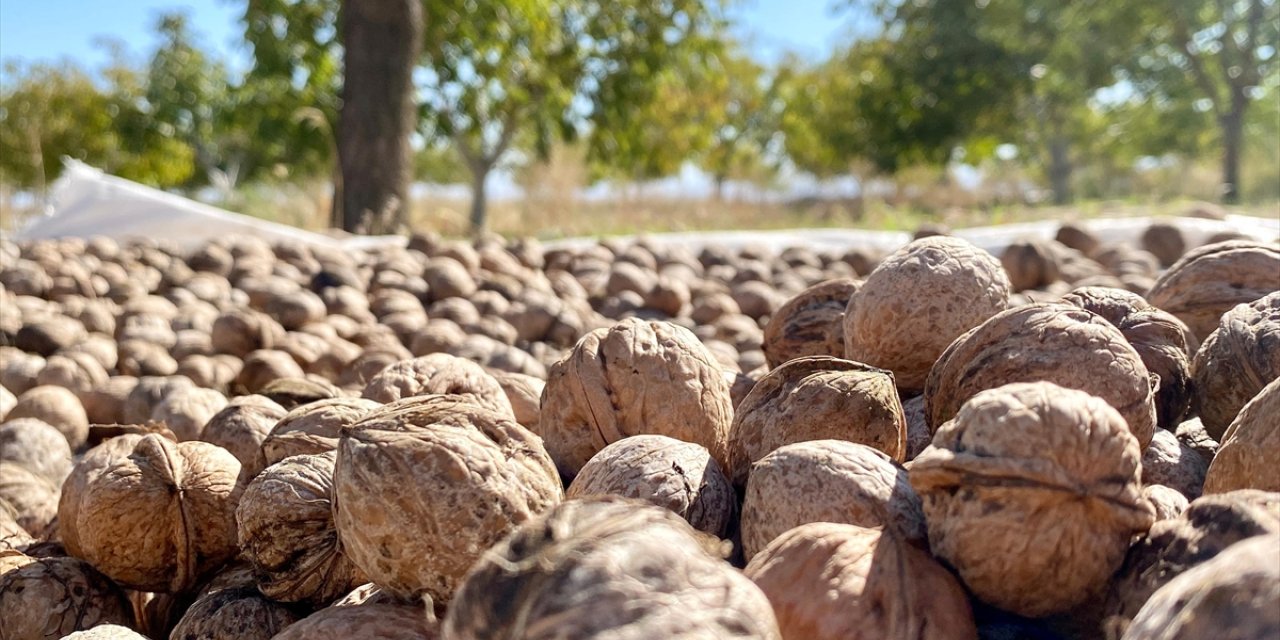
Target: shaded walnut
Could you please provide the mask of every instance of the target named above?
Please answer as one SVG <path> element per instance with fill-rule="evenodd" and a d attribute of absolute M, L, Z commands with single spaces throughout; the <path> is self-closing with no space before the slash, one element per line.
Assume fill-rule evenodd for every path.
<path fill-rule="evenodd" d="M 1010 243 L 1001 254 L 1001 264 L 1009 278 L 1013 291 L 1018 292 L 1045 287 L 1059 281 L 1062 277 L 1058 261 L 1059 248 L 1052 247 L 1051 241 L 1034 238 L 1023 238 Z"/>
<path fill-rule="evenodd" d="M 46 385 L 34 387 L 18 396 L 17 402 L 7 415 L 5 420 L 13 420 L 21 418 L 35 418 L 55 427 L 65 438 L 73 451 L 81 447 L 87 440 L 89 423 L 85 409 L 75 394 L 66 388 Z"/>
<path fill-rule="evenodd" d="M 300 406 L 343 396 L 343 392 L 339 388 L 328 382 L 310 376 L 306 377 L 284 377 L 269 381 L 260 389 L 258 393 L 270 399 L 290 411 Z"/>
<path fill-rule="evenodd" d="M 1145 532 L 1154 520 L 1154 507 L 1141 496 L 1139 447 L 1120 414 L 1102 399 L 1046 382 L 1013 384 L 977 393 L 935 436 L 933 444 L 912 463 L 910 482 L 922 498 L 932 552 L 955 569 L 968 588 L 983 601 L 1017 614 L 1034 617 L 1067 611 L 1103 588 L 1123 560 L 1132 534 Z"/>
<path fill-rule="evenodd" d="M 776 367 L 790 360 L 805 356 L 823 356 L 844 357 L 843 316 L 849 300 L 858 289 L 859 283 L 851 278 L 822 281 L 806 289 L 779 307 L 764 327 L 763 350 L 770 367 Z"/>
<path fill-rule="evenodd" d="M 1227 428 L 1247 402 L 1258 394 L 1267 383 L 1280 377 L 1280 290 L 1250 303 L 1236 306 L 1223 316 L 1216 331 L 1209 335 L 1196 354 L 1193 366 L 1194 382 L 1193 406 L 1210 436 L 1221 440 Z"/>
<path fill-rule="evenodd" d="M 1222 493 L 1238 489 L 1255 489 L 1274 492 L 1280 491 L 1280 470 L 1275 466 L 1280 457 L 1280 377 L 1264 387 L 1242 410 L 1226 431 L 1220 448 L 1208 470 L 1204 485 L 1204 493 Z"/>
<path fill-rule="evenodd" d="M 1142 248 L 1156 256 L 1163 267 L 1170 267 L 1187 251 L 1187 242 L 1180 228 L 1172 222 L 1158 222 L 1150 225 L 1144 230 L 1140 238 Z"/>
<path fill-rule="evenodd" d="M 568 501 L 525 524 L 484 555 L 469 572 L 443 622 L 443 638 L 451 640 L 517 637 L 532 640 L 563 638 L 735 638 L 781 639 L 766 596 L 737 570 L 713 554 L 722 550 L 719 541 L 700 534 L 669 510 L 615 497 Z"/>
<path fill-rule="evenodd" d="M 1189 499 L 1195 499 L 1201 495 L 1209 463 L 1197 452 L 1178 440 L 1174 433 L 1161 429 L 1157 430 L 1150 444 L 1143 450 L 1142 461 L 1142 480 L 1144 485 L 1163 485 L 1176 490 Z"/>
<path fill-rule="evenodd" d="M 247 486 L 236 510 L 237 530 L 242 553 L 253 566 L 258 579 L 258 590 L 271 599 L 286 602 L 305 602 L 318 606 L 326 605 L 367 580 L 345 555 L 334 524 L 332 508 L 333 471 L 336 453 L 331 451 L 323 454 L 294 456 L 268 467 Z"/>
<path fill-rule="evenodd" d="M 1156 484 L 1148 484 L 1143 487 L 1143 497 L 1152 503 L 1156 513 L 1156 521 L 1177 518 L 1189 507 L 1189 500 L 1181 493 L 1167 486 Z"/>
<path fill-rule="evenodd" d="M 59 512 L 67 516 L 58 522 L 69 550 L 83 558 L 124 587 L 146 591 L 182 592 L 237 553 L 234 513 L 239 462 L 226 450 L 204 442 L 176 443 L 154 434 L 134 440 L 113 439 L 107 442 L 98 456 L 81 461 L 68 479 Z M 90 466 L 83 475 L 78 473 L 81 464 Z"/>
<path fill-rule="evenodd" d="M 737 506 L 732 486 L 721 469 L 704 447 L 659 435 L 640 435 L 622 439 L 604 448 L 587 463 L 565 492 L 568 499 L 597 495 L 614 495 L 642 500 L 668 509 L 685 519 L 696 529 L 720 537 L 726 536 Z"/>
<path fill-rule="evenodd" d="M 258 393 L 269 383 L 284 378 L 300 378 L 306 375 L 299 364 L 287 352 L 270 349 L 260 349 L 251 352 L 243 357 L 243 365 L 235 379 L 234 385 L 239 393 L 254 394 Z"/>
<path fill-rule="evenodd" d="M 728 385 L 709 352 L 688 329 L 669 323 L 627 319 L 608 329 L 598 329 L 584 336 L 567 356 L 552 366 L 542 396 L 539 432 L 561 475 L 571 479 L 588 460 L 607 445 L 629 436 L 645 434 L 664 435 L 704 446 L 723 468 L 727 468 L 727 440 L 733 413 Z"/>
<path fill-rule="evenodd" d="M 1251 302 L 1280 289 L 1280 250 L 1275 245 L 1236 240 L 1202 246 L 1187 253 L 1168 269 L 1145 295 L 1152 304 L 1176 316 L 1188 325 L 1198 339 L 1203 341 L 1218 326 L 1220 317 L 1236 305 Z"/>
<path fill-rule="evenodd" d="M 1229 630 L 1229 638 L 1273 638 L 1280 635 L 1280 563 L 1276 563 L 1276 549 L 1280 547 L 1280 535 L 1273 534 L 1241 542 L 1201 565 L 1182 574 L 1157 591 L 1143 607 L 1123 636 L 1124 640 L 1188 640 L 1218 637 Z"/>
<path fill-rule="evenodd" d="M 57 514 L 59 498 L 59 486 L 43 476 L 23 465 L 6 461 L 0 461 L 0 502 L 9 506 L 13 511 L 16 522 L 33 537 L 43 539 L 49 531 L 50 524 L 54 522 Z"/>
<path fill-rule="evenodd" d="M 812 522 L 832 522 L 892 530 L 906 540 L 922 544 L 926 537 L 925 523 L 920 501 L 910 484 L 907 472 L 884 454 L 864 445 L 834 440 L 821 440 L 792 444 L 779 448 L 755 463 L 742 505 L 741 526 L 743 550 L 748 561 L 781 534 L 795 527 Z"/>
<path fill-rule="evenodd" d="M 72 452 L 66 440 L 57 429 L 35 418 L 18 418 L 0 423 L 0 462 L 11 463 L 22 466 L 59 488 L 72 469 Z"/>
<path fill-rule="evenodd" d="M 278 404 L 263 396 L 257 395 L 235 397 L 206 423 L 201 437 L 203 441 L 217 445 L 229 452 L 240 462 L 242 472 L 246 478 L 252 478 L 267 465 L 262 449 L 262 444 L 277 422 L 286 415 L 286 411 Z"/>
<path fill-rule="evenodd" d="M 892 373 L 860 363 L 836 358 L 815 356 L 792 360 L 771 371 L 759 380 L 735 411 L 729 439 L 729 456 L 732 479 L 737 486 L 745 484 L 752 464 L 783 445 L 810 440 L 838 439 L 868 445 L 883 452 L 896 461 L 904 462 L 906 454 L 906 422 Z"/>
<path fill-rule="evenodd" d="M 354 638 L 377 638 L 381 640 L 438 640 L 439 636 L 439 624 L 429 619 L 421 605 L 410 605 L 390 603 L 373 603 L 353 606 L 327 607 L 293 624 L 276 636 L 274 640 L 350 640 Z"/>
<path fill-rule="evenodd" d="M 1139 355 L 1148 371 L 1160 377 L 1160 386 L 1156 393 L 1157 425 L 1164 429 L 1173 430 L 1184 418 L 1189 408 L 1191 399 L 1191 352 L 1188 347 L 1188 339 L 1194 339 L 1187 327 L 1174 316 L 1150 305 L 1139 294 L 1107 287 L 1081 287 L 1064 296 L 1061 301 L 1096 313 L 1117 328 Z"/>
<path fill-rule="evenodd" d="M 929 428 L 925 416 L 924 395 L 918 395 L 902 402 L 906 427 L 906 461 L 912 460 L 927 448 L 931 442 L 933 435 Z"/>
<path fill-rule="evenodd" d="M 1119 412 L 1141 448 L 1149 444 L 1155 429 L 1155 392 L 1159 381 L 1150 375 L 1138 354 L 1118 329 L 1096 314 L 1066 304 L 1038 303 L 1023 306 L 1003 312 L 958 338 L 940 357 L 930 373 L 925 390 L 926 420 L 934 431 L 957 414 L 961 406 L 978 392 L 1017 382 L 1045 381 L 1070 389 L 1077 389 L 1104 399 Z"/>
<path fill-rule="evenodd" d="M 530 375 L 491 368 L 486 368 L 487 372 L 498 382 L 512 407 L 513 413 L 518 423 L 532 431 L 537 432 L 540 416 L 540 406 L 541 396 L 545 386 L 545 379 Z"/>
<path fill-rule="evenodd" d="M 216 590 L 197 599 L 185 613 L 169 636 L 169 640 L 269 640 L 298 620 L 300 616 L 283 605 L 269 600 L 252 587 L 240 587 Z"/>
<path fill-rule="evenodd" d="M 113 583 L 83 560 L 67 557 L 34 559 L 30 562 L 0 574 L 0 619 L 3 623 L 2 637 L 18 639 L 58 638 L 102 624 L 132 625 L 134 620 L 130 606 L 123 592 Z"/>
<path fill-rule="evenodd" d="M 1007 307 L 1010 290 L 1009 280 L 1000 264 L 988 253 L 963 240 L 949 237 L 931 237 L 911 242 L 884 260 L 870 275 L 850 300 L 844 319 L 845 358 L 893 371 L 897 385 L 905 391 L 921 390 L 933 363 L 954 339 Z"/>
<path fill-rule="evenodd" d="M 751 560 L 744 573 L 769 596 L 784 640 L 875 640 L 886 638 L 909 640 L 975 640 L 978 636 L 967 594 L 952 574 L 924 551 L 888 531 L 835 523 L 817 522 L 794 528 L 781 535 Z"/>
<path fill-rule="evenodd" d="M 216 390 L 183 385 L 178 387 L 172 392 L 164 396 L 155 406 L 150 416 L 150 420 L 162 423 L 181 441 L 200 440 L 207 423 L 229 403 L 226 397 Z"/>
<path fill-rule="evenodd" d="M 510 415 L 490 410 L 457 396 L 424 396 L 402 400 L 375 410 L 341 433 L 334 482 L 334 516 L 342 546 L 349 557 L 375 583 L 403 600 L 428 595 L 437 603 L 448 602 L 463 574 L 479 556 L 516 526 L 559 501 L 563 492 L 554 468 L 538 437 L 518 425 Z"/>
<path fill-rule="evenodd" d="M 473 403 L 490 410 L 513 415 L 512 407 L 500 385 L 483 367 L 469 360 L 444 353 L 434 353 L 391 364 L 372 378 L 363 391 L 363 397 L 385 404 L 406 398 L 431 394 L 445 394 L 461 396 Z"/>
<path fill-rule="evenodd" d="M 362 398 L 331 398 L 300 406 L 290 411 L 276 423 L 262 443 L 262 454 L 267 465 L 273 465 L 291 456 L 318 454 L 336 450 L 341 429 L 356 422 L 381 404 Z"/>

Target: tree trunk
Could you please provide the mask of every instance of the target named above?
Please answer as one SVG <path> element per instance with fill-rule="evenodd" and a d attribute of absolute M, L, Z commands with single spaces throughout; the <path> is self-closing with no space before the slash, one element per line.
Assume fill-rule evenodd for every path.
<path fill-rule="evenodd" d="M 1049 142 L 1050 160 L 1049 175 L 1054 205 L 1062 205 L 1070 203 L 1073 198 L 1071 186 L 1071 176 L 1073 169 L 1069 154 L 1069 148 L 1067 140 L 1059 135 L 1054 135 Z"/>
<path fill-rule="evenodd" d="M 471 167 L 472 177 L 472 199 L 470 213 L 471 234 L 477 235 L 484 229 L 487 223 L 487 191 L 486 186 L 487 176 L 492 168 L 492 164 L 479 163 Z"/>
<path fill-rule="evenodd" d="M 343 0 L 340 26 L 345 62 L 342 102 L 338 126 L 338 152 L 342 176 L 340 194 L 335 194 L 335 204 L 340 200 L 344 230 L 384 234 L 402 223 L 409 203 L 408 196 L 412 165 L 409 138 L 416 121 L 412 74 L 422 45 L 423 15 L 420 0 Z"/>
<path fill-rule="evenodd" d="M 1223 167 L 1221 200 L 1225 204 L 1238 204 L 1240 200 L 1240 157 L 1243 140 L 1244 110 L 1248 100 L 1242 96 L 1239 100 L 1233 97 L 1231 108 L 1220 117 L 1223 137 Z"/>

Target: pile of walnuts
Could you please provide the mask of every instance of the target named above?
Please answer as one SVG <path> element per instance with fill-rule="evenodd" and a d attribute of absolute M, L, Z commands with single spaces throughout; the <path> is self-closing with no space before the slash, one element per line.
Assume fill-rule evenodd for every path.
<path fill-rule="evenodd" d="M 1056 238 L 1019 239 L 998 257 L 949 234 L 926 233 L 894 252 L 677 246 L 608 240 L 572 249 L 493 237 L 465 241 L 418 234 L 404 247 L 347 252 L 233 236 L 185 251 L 147 240 L 0 241 L 0 638 L 382 638 L 470 640 L 517 638 L 963 639 L 1009 637 L 1109 638 L 1277 637 L 1280 630 L 1280 247 L 1235 237 L 1194 247 L 1175 220 L 1154 225 L 1133 244 L 1107 244 L 1081 224 L 1064 225 Z"/>

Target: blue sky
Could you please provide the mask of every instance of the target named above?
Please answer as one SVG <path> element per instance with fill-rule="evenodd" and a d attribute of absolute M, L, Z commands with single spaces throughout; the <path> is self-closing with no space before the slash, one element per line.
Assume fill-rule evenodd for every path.
<path fill-rule="evenodd" d="M 66 57 L 94 70 L 107 61 L 107 55 L 97 43 L 103 37 L 121 40 L 133 56 L 147 56 L 155 45 L 154 27 L 161 12 L 180 8 L 187 11 L 205 46 L 217 48 L 233 59 L 243 60 L 248 55 L 241 43 L 237 21 L 244 6 L 243 0 L 117 0 L 113 2 L 82 0 L 0 0 L 0 60 L 55 61 Z M 811 59 L 823 56 L 850 29 L 847 13 L 834 10 L 842 0 L 736 0 L 730 14 L 736 24 L 735 33 L 746 42 L 749 50 L 762 61 L 772 61 L 787 50 Z"/>

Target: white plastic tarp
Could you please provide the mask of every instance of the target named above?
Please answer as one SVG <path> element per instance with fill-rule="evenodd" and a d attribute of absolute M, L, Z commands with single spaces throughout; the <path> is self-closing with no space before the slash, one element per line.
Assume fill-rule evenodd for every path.
<path fill-rule="evenodd" d="M 356 236 L 337 238 L 224 210 L 114 176 L 74 160 L 67 160 L 63 175 L 55 182 L 51 194 L 51 205 L 47 213 L 30 221 L 14 233 L 15 240 L 103 236 L 123 240 L 140 237 L 166 241 L 186 249 L 192 249 L 212 239 L 234 235 L 250 235 L 272 242 L 288 240 L 343 250 L 355 250 L 392 245 L 404 245 L 408 239 L 398 236 Z"/>

